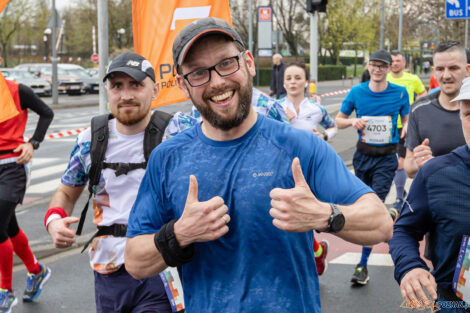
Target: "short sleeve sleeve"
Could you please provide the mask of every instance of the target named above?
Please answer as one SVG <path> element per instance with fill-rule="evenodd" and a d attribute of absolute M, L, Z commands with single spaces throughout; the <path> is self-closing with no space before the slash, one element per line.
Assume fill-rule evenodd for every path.
<path fill-rule="evenodd" d="M 418 125 L 416 120 L 416 116 L 417 115 L 412 112 L 411 112 L 409 117 L 408 126 L 405 143 L 405 147 L 410 150 L 413 151 L 414 148 L 421 143 L 421 141 L 419 135 Z"/>
<path fill-rule="evenodd" d="M 89 164 L 87 164 L 87 159 L 89 157 L 91 142 L 87 141 L 81 142 L 80 137 L 78 137 L 74 147 L 72 151 L 68 165 L 61 179 L 61 183 L 68 186 L 73 187 L 83 186 L 87 184 L 88 178 Z"/>
<path fill-rule="evenodd" d="M 340 111 L 341 112 L 348 116 L 351 115 L 351 114 L 355 108 L 354 94 L 355 89 L 353 88 L 347 95 L 343 101 L 342 104 Z"/>

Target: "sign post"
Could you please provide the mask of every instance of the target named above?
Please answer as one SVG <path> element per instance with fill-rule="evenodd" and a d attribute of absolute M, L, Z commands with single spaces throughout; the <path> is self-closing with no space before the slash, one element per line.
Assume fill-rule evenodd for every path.
<path fill-rule="evenodd" d="M 468 6 L 469 4 L 469 0 L 446 0 L 445 6 L 446 8 L 446 18 L 449 19 L 465 19 L 465 48 L 468 48 L 468 19 L 470 16 L 470 11 Z"/>
<path fill-rule="evenodd" d="M 95 63 L 98 63 L 99 59 L 99 55 L 95 53 L 91 55 L 91 61 Z"/>
<path fill-rule="evenodd" d="M 268 6 L 259 6 L 258 9 L 258 55 L 263 56 L 272 57 L 272 7 Z"/>
<path fill-rule="evenodd" d="M 259 65 L 259 57 L 272 57 L 273 53 L 272 48 L 272 7 L 268 6 L 259 6 L 258 9 L 258 50 L 256 54 L 257 62 Z M 258 86 L 260 83 L 260 79 L 259 66 L 256 66 L 257 70 L 256 77 Z"/>

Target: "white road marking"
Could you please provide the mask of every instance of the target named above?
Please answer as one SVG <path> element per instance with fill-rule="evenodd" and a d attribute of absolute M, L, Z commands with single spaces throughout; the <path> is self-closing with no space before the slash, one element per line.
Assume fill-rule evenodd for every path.
<path fill-rule="evenodd" d="M 55 162 L 55 164 L 58 159 L 59 161 L 59 158 L 38 157 L 37 157 L 33 157 L 32 162 L 32 168 L 33 170 L 37 167 L 41 165 L 42 165 Z"/>
<path fill-rule="evenodd" d="M 384 266 L 394 266 L 392 259 L 390 254 L 372 253 L 369 257 L 367 265 Z M 347 252 L 336 258 L 328 262 L 334 264 L 344 264 L 355 265 L 359 263 L 361 258 L 361 253 Z"/>
<path fill-rule="evenodd" d="M 57 165 L 51 166 L 36 170 L 34 168 L 31 172 L 31 179 L 37 179 L 48 176 L 54 174 L 56 174 L 56 176 L 61 176 L 65 170 L 68 164 L 64 163 L 63 164 L 59 164 Z"/>
<path fill-rule="evenodd" d="M 61 179 L 60 177 L 55 179 L 46 181 L 36 184 L 29 186 L 26 191 L 26 194 L 44 194 L 52 192 L 56 190 L 59 186 Z"/>

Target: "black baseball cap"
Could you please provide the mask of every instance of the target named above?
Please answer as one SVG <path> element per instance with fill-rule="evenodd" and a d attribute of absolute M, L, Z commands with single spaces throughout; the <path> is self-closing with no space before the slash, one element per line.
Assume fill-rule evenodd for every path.
<path fill-rule="evenodd" d="M 134 79 L 139 82 L 143 80 L 147 77 L 150 77 L 155 83 L 155 73 L 151 63 L 146 59 L 140 55 L 132 52 L 128 52 L 120 55 L 113 59 L 108 65 L 105 77 L 103 78 L 103 82 L 105 82 L 109 75 L 116 72 L 120 72 L 124 73 L 128 75 Z"/>
<path fill-rule="evenodd" d="M 178 68 L 183 62 L 190 48 L 197 40 L 209 35 L 216 34 L 224 35 L 234 41 L 236 41 L 243 47 L 245 47 L 241 38 L 237 32 L 224 20 L 212 17 L 207 17 L 195 21 L 184 27 L 178 34 L 174 40 L 172 50 L 174 63 Z"/>
<path fill-rule="evenodd" d="M 392 62 L 391 54 L 387 51 L 382 49 L 378 50 L 377 50 L 372 53 L 369 59 L 369 61 L 380 61 L 390 65 Z"/>

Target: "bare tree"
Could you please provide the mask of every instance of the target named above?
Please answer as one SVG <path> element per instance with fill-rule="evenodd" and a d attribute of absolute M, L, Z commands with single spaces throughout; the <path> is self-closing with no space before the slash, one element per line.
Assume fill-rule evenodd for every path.
<path fill-rule="evenodd" d="M 26 0 L 16 0 L 12 1 L 6 5 L 2 13 L 0 20 L 0 42 L 2 49 L 2 56 L 5 68 L 8 66 L 7 51 L 11 43 L 14 34 L 22 29 L 29 22 L 30 16 L 29 12 L 31 12 L 30 7 L 30 3 Z"/>
<path fill-rule="evenodd" d="M 240 36 L 248 48 L 249 44 L 249 6 L 249 0 L 230 0 L 230 6 L 233 26 Z M 253 27 L 253 54 L 257 49 L 257 38 L 256 34 L 257 24 L 256 8 L 257 8 L 260 0 L 252 0 L 253 6 L 253 21 L 252 19 Z"/>
<path fill-rule="evenodd" d="M 292 55 L 297 56 L 299 53 L 300 48 L 306 48 L 308 44 L 307 40 L 309 25 L 309 19 L 304 7 L 300 3 L 300 1 L 284 0 L 275 0 L 277 1 L 270 0 L 270 5 L 272 6 L 276 24 L 279 30 L 280 29 Z"/>

